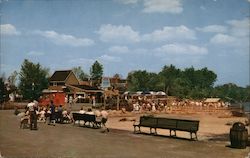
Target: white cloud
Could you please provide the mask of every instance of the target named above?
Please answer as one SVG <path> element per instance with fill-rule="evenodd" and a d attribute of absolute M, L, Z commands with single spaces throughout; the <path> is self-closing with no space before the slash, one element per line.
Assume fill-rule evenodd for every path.
<path fill-rule="evenodd" d="M 58 33 L 54 31 L 42 31 L 38 30 L 40 31 L 35 31 L 35 34 L 38 34 L 48 39 L 52 42 L 58 45 L 66 45 L 76 47 L 81 47 L 90 46 L 94 44 L 94 41 L 90 39 L 86 38 L 78 38 L 71 35 L 61 34 Z"/>
<path fill-rule="evenodd" d="M 45 54 L 43 52 L 35 51 L 31 51 L 27 53 L 27 55 L 32 56 L 41 56 Z"/>
<path fill-rule="evenodd" d="M 148 55 L 153 52 L 151 52 L 147 49 L 143 48 L 129 49 L 128 47 L 124 46 L 112 46 L 114 47 L 110 47 L 109 50 L 109 54 L 116 55 L 114 54 L 119 55 L 125 54 L 134 55 Z"/>
<path fill-rule="evenodd" d="M 120 62 L 123 60 L 119 57 L 117 57 L 104 54 L 105 55 L 103 55 L 100 57 L 98 59 L 104 62 Z"/>
<path fill-rule="evenodd" d="M 210 39 L 210 43 L 215 44 L 217 44 L 230 45 L 236 42 L 236 39 L 232 36 L 224 34 L 217 34 Z"/>
<path fill-rule="evenodd" d="M 123 4 L 135 4 L 140 0 L 114 0 Z"/>
<path fill-rule="evenodd" d="M 198 28 L 195 29 L 202 32 L 208 32 L 219 33 L 223 33 L 227 32 L 227 27 L 220 25 L 211 25 L 201 28 L 198 27 Z"/>
<path fill-rule="evenodd" d="M 175 27 L 166 26 L 161 30 L 156 30 L 149 34 L 147 34 L 143 35 L 142 39 L 148 41 L 152 41 L 156 42 L 161 41 L 178 40 L 183 40 L 187 39 L 192 40 L 196 39 L 195 31 L 192 30 L 183 25 Z"/>
<path fill-rule="evenodd" d="M 109 48 L 109 51 L 113 53 L 117 53 L 121 54 L 129 52 L 129 51 L 128 47 L 124 46 L 113 46 Z"/>
<path fill-rule="evenodd" d="M 240 51 L 244 51 L 249 52 L 249 36 L 250 22 L 248 18 L 245 18 L 241 20 L 230 20 L 225 22 L 229 25 L 227 34 L 218 33 L 210 39 L 210 43 L 219 45 L 223 46 L 232 47 L 239 49 L 244 49 Z"/>
<path fill-rule="evenodd" d="M 176 27 L 168 26 L 165 27 L 161 30 L 156 30 L 151 33 L 142 35 L 139 34 L 139 32 L 133 30 L 130 26 L 126 25 L 125 26 L 121 25 L 117 26 L 109 24 L 105 25 L 102 25 L 98 31 L 96 32 L 100 35 L 100 39 L 104 42 L 119 43 L 119 44 L 130 43 L 134 43 L 144 41 L 156 42 L 160 42 L 172 40 L 192 40 L 196 39 L 196 36 L 195 31 L 183 25 L 177 26 Z"/>
<path fill-rule="evenodd" d="M 14 25 L 10 24 L 4 24 L 0 25 L 0 31 L 2 35 L 19 35 L 22 34 L 18 31 L 17 30 Z"/>
<path fill-rule="evenodd" d="M 204 47 L 194 46 L 196 45 L 184 44 L 175 43 L 173 44 L 167 44 L 162 46 L 162 47 L 155 49 L 159 54 L 160 52 L 160 55 L 169 54 L 179 55 L 181 54 L 185 55 L 183 54 L 190 55 L 202 55 L 207 54 L 208 50 Z"/>
<path fill-rule="evenodd" d="M 104 42 L 122 43 L 130 43 L 139 42 L 140 40 L 139 33 L 133 30 L 130 26 L 126 25 L 125 26 L 121 25 L 118 26 L 114 25 L 108 24 L 106 25 L 102 25 L 98 31 L 96 32 L 100 35 L 100 39 Z"/>
<path fill-rule="evenodd" d="M 143 10 L 144 13 L 167 13 L 178 14 L 182 12 L 183 10 L 181 0 L 144 0 L 144 6 L 145 8 Z"/>
<path fill-rule="evenodd" d="M 236 36 L 240 36 L 240 37 L 244 36 L 248 36 L 249 37 L 250 21 L 248 18 L 245 18 L 241 20 L 231 20 L 226 22 L 231 26 L 231 30 L 230 30 L 232 35 Z"/>
<path fill-rule="evenodd" d="M 211 38 L 210 41 L 211 44 L 215 44 L 223 46 L 238 48 L 241 48 L 246 49 L 247 52 L 249 52 L 249 37 L 238 37 L 225 34 L 217 34 Z"/>

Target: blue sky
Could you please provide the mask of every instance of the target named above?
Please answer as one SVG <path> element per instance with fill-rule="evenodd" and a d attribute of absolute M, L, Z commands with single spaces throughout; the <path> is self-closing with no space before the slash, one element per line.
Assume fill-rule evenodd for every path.
<path fill-rule="evenodd" d="M 249 28 L 250 0 L 0 0 L 1 10 L 1 73 L 7 76 L 15 70 L 19 71 L 24 58 L 36 63 L 38 62 L 45 67 L 50 68 L 51 73 L 55 70 L 71 69 L 72 67 L 80 66 L 87 72 L 96 59 L 104 65 L 104 72 L 105 76 L 113 76 L 116 72 L 126 77 L 128 72 L 135 70 L 145 70 L 153 72 L 159 72 L 163 66 L 172 64 L 179 68 L 183 69 L 192 66 L 197 69 L 207 67 L 218 75 L 216 84 L 235 83 L 240 86 L 244 86 L 249 85 Z"/>

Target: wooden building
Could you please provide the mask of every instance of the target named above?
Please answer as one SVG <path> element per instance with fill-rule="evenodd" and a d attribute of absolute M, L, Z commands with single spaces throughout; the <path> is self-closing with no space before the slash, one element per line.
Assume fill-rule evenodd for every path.
<path fill-rule="evenodd" d="M 39 102 L 43 105 L 48 103 L 48 100 L 53 100 L 56 106 L 57 105 L 64 105 L 69 98 L 72 97 L 76 102 L 79 98 L 84 99 L 89 99 L 93 97 L 95 97 L 100 102 L 103 92 L 104 91 L 96 87 L 90 86 L 89 82 L 85 82 L 79 81 L 75 74 L 74 74 L 72 70 L 63 70 L 61 71 L 55 71 L 49 80 L 49 85 L 48 89 L 43 90 L 43 95 Z"/>

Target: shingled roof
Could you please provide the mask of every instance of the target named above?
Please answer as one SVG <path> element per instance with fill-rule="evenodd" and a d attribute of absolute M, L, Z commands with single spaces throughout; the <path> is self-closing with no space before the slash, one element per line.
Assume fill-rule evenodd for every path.
<path fill-rule="evenodd" d="M 53 75 L 51 76 L 50 81 L 58 81 L 56 82 L 60 81 L 59 82 L 61 81 L 62 82 L 66 80 L 69 75 L 72 71 L 70 70 L 63 70 L 61 71 L 55 71 Z"/>

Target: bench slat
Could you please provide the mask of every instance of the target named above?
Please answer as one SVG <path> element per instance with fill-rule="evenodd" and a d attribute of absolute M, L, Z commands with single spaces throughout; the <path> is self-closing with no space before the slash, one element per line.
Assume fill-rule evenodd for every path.
<path fill-rule="evenodd" d="M 153 117 L 146 117 L 144 116 L 140 118 L 140 125 L 139 123 L 140 126 L 149 127 L 156 127 L 157 123 L 157 119 Z"/>
<path fill-rule="evenodd" d="M 197 121 L 180 120 L 178 120 L 176 129 L 178 130 L 189 131 L 198 131 L 199 122 Z"/>

